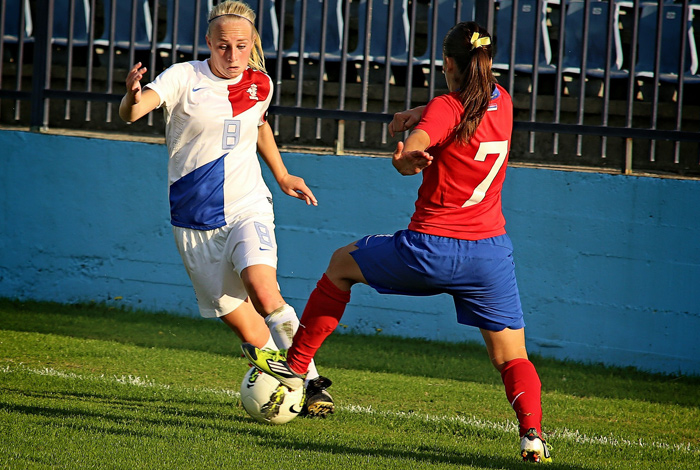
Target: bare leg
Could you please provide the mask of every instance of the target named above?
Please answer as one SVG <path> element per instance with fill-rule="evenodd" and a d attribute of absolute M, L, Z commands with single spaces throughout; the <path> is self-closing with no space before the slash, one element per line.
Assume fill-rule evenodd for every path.
<path fill-rule="evenodd" d="M 276 269 L 267 265 L 253 265 L 241 271 L 241 278 L 256 310 L 265 318 L 264 322 L 270 333 L 277 347 L 281 349 L 289 349 L 292 345 L 292 340 L 299 326 L 299 319 L 294 309 L 286 303 L 279 290 L 276 274 Z M 309 363 L 307 379 L 312 380 L 319 376 L 315 363 Z"/>
<path fill-rule="evenodd" d="M 350 291 L 352 286 L 357 283 L 367 283 L 359 267 L 350 253 L 356 250 L 355 242 L 350 244 L 336 250 L 332 256 L 325 274 L 341 291 Z"/>
<path fill-rule="evenodd" d="M 492 363 L 500 373 L 505 387 L 506 397 L 514 410 L 519 423 L 519 431 L 520 437 L 525 436 L 533 427 L 541 437 L 542 408 L 541 403 L 541 383 L 535 367 L 528 359 L 525 343 L 524 328 L 516 330 L 507 329 L 497 332 L 481 330 Z"/>
<path fill-rule="evenodd" d="M 233 311 L 219 318 L 240 338 L 242 342 L 248 342 L 260 348 L 264 347 L 268 341 L 270 336 L 270 332 L 261 316 L 255 310 L 250 302 L 246 301 Z"/>
<path fill-rule="evenodd" d="M 525 342 L 524 328 L 513 330 L 508 328 L 497 332 L 480 329 L 481 333 L 484 339 L 491 362 L 498 371 L 502 371 L 506 363 L 514 359 L 522 358 L 528 359 Z"/>
<path fill-rule="evenodd" d="M 310 296 L 300 321 L 305 327 L 298 330 L 294 338 L 294 342 L 288 353 L 287 360 L 289 367 L 296 373 L 303 374 L 313 359 L 316 352 L 321 346 L 324 341 L 336 328 L 350 299 L 350 290 L 353 284 L 360 282 L 366 282 L 357 264 L 349 253 L 356 249 L 353 243 L 335 251 L 331 259 L 327 270 L 319 281 Z"/>
<path fill-rule="evenodd" d="M 286 304 L 279 290 L 276 274 L 276 269 L 270 266 L 261 264 L 249 266 L 241 272 L 241 278 L 252 303 L 255 308 L 261 315 L 266 316 L 272 312 Z"/>

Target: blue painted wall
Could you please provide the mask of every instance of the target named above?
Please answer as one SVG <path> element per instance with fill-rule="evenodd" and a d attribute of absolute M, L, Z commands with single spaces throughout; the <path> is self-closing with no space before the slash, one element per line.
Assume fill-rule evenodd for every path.
<path fill-rule="evenodd" d="M 671 373 L 700 374 L 700 254 L 699 181 L 648 178 L 510 167 L 504 189 L 504 210 L 516 251 L 517 272 L 527 324 L 528 349 L 545 355 Z M 0 297 L 68 302 L 93 300 L 198 316 L 193 292 L 172 240 L 166 197 L 166 149 L 161 145 L 0 131 Z M 280 253 L 279 280 L 284 295 L 300 314 L 333 249 L 369 233 L 389 233 L 407 226 L 420 178 L 399 176 L 385 158 L 284 154 L 289 171 L 304 177 L 321 203 L 315 208 L 283 195 L 265 172 L 274 195 Z M 482 341 L 477 329 L 457 326 L 450 297 L 419 298 L 378 295 L 365 286 L 357 286 L 340 330 L 456 341 Z"/>

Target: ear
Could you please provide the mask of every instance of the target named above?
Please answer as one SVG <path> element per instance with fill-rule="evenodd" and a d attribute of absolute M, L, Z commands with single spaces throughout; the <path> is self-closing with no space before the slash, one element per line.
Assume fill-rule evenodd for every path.
<path fill-rule="evenodd" d="M 443 66 L 445 71 L 447 71 L 454 72 L 455 64 L 455 62 L 453 58 L 449 57 L 444 57 L 443 62 Z"/>

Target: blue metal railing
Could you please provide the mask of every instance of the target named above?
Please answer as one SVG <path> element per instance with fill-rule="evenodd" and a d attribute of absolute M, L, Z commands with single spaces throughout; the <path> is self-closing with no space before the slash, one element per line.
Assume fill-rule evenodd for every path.
<path fill-rule="evenodd" d="M 438 92 L 441 61 L 438 46 L 444 25 L 467 15 L 490 27 L 495 39 L 494 67 L 519 108 L 513 131 L 527 134 L 528 153 L 543 152 L 538 140 L 552 135 L 551 155 L 560 155 L 560 135 L 575 135 L 574 151 L 560 163 L 579 165 L 585 136 L 599 136 L 602 167 L 607 163 L 609 138 L 624 139 L 624 155 L 618 167 L 625 173 L 657 161 L 659 142 L 672 142 L 672 162 L 663 169 L 692 174 L 700 173 L 697 156 L 700 139 L 697 104 L 690 99 L 700 86 L 693 16 L 699 6 L 688 0 L 671 3 L 643 3 L 639 0 L 601 2 L 597 0 L 477 0 L 473 2 L 398 0 L 250 0 L 251 7 L 258 12 L 258 25 L 277 88 L 271 111 L 278 127 L 283 117 L 294 117 L 294 139 L 303 136 L 302 119 L 315 119 L 314 138 L 323 139 L 323 119 L 337 122 L 336 150 L 343 151 L 346 123 L 359 122 L 358 142 L 366 142 L 366 123 L 382 123 L 378 146 L 387 143 L 386 126 L 395 111 L 423 103 Z M 86 102 L 84 120 L 97 124 L 91 112 L 91 103 L 106 103 L 105 122 L 109 122 L 122 95 L 112 87 L 122 81 L 123 68 L 116 65 L 117 59 L 131 63 L 143 56 L 152 80 L 161 68 L 178 61 L 207 54 L 202 46 L 206 25 L 203 17 L 213 0 L 126 0 L 120 3 L 98 0 L 5 0 L 0 9 L 0 102 L 14 103 L 12 116 L 0 115 L 0 122 L 7 124 L 23 122 L 21 106 L 30 101 L 29 127 L 36 129 L 61 126 L 51 119 L 50 102 L 65 101 L 64 119 L 70 119 L 71 100 Z M 348 87 L 360 88 L 358 110 L 348 109 Z M 382 89 L 379 109 L 369 112 L 370 91 Z M 646 157 L 633 156 L 633 142 L 649 142 Z M 309 88 L 315 89 L 314 105 L 303 104 Z M 590 96 L 591 85 L 599 80 L 601 96 Z M 55 78 L 57 67 L 65 71 L 63 86 Z M 82 89 L 74 85 L 74 71 L 80 70 Z M 645 100 L 637 99 L 642 85 L 650 89 Z M 53 61 L 55 48 L 61 48 L 63 62 Z M 402 101 L 391 97 L 396 88 L 404 90 Z M 58 38 L 54 26 L 67 30 L 67 37 Z M 332 33 L 339 34 L 339 42 L 328 48 Z M 644 40 L 652 33 L 655 40 L 651 49 Z M 616 87 L 624 89 L 623 97 L 612 95 Z M 675 95 L 670 105 L 661 92 Z M 328 99 L 330 84 L 338 101 Z M 684 156 L 687 143 L 691 143 L 691 157 Z M 104 89 L 96 92 L 97 74 Z M 295 71 L 291 77 L 285 71 L 292 63 Z M 103 48 L 97 64 L 95 50 Z M 118 34 L 129 34 L 120 44 Z M 526 84 L 526 96 L 517 87 Z M 360 79 L 348 84 L 353 73 Z"/>

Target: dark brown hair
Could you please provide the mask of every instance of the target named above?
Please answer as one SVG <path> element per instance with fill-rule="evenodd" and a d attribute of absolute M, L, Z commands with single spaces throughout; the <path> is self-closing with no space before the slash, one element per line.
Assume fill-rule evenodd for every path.
<path fill-rule="evenodd" d="M 461 22 L 454 26 L 446 35 L 443 41 L 443 56 L 454 59 L 457 70 L 456 77 L 459 84 L 458 94 L 464 108 L 464 113 L 461 121 L 455 129 L 457 142 L 466 143 L 471 139 L 486 113 L 495 86 L 497 82 L 492 72 L 491 63 L 493 53 L 491 37 L 487 30 L 481 27 L 475 22 Z M 478 38 L 489 38 L 479 41 L 472 41 Z"/>

